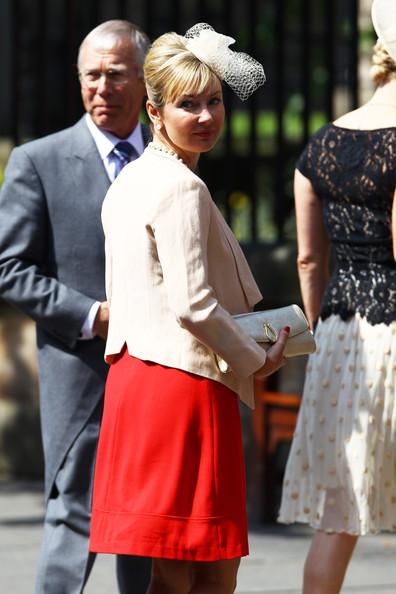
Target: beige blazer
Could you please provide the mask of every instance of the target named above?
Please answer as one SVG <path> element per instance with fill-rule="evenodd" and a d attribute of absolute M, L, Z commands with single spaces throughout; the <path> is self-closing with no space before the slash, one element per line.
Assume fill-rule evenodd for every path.
<path fill-rule="evenodd" d="M 238 393 L 242 400 L 252 407 L 254 403 L 252 374 L 264 364 L 266 356 L 264 350 L 252 339 L 241 331 L 230 315 L 249 311 L 261 296 L 239 244 L 214 203 L 204 182 L 174 156 L 159 151 L 149 146 L 140 158 L 126 166 L 110 188 L 103 203 L 102 218 L 106 242 L 106 288 L 110 309 L 109 331 L 106 347 L 106 360 L 110 363 L 126 342 L 130 354 L 144 360 L 148 360 L 217 380 Z M 222 373 L 217 366 L 214 352 L 220 355 L 232 368 L 226 373 Z"/>

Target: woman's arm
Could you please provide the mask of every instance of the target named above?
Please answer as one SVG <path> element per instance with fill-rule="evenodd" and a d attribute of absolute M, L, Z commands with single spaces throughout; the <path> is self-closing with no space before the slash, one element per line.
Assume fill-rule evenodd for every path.
<path fill-rule="evenodd" d="M 163 186 L 163 198 L 159 201 L 157 211 L 153 215 L 152 228 L 159 262 L 161 266 L 163 279 L 168 305 L 181 327 L 194 335 L 197 339 L 223 358 L 240 377 L 247 377 L 263 367 L 266 360 L 265 351 L 247 334 L 242 333 L 239 326 L 217 300 L 216 292 L 209 281 L 209 259 L 218 257 L 216 253 L 208 251 L 208 239 L 211 225 L 216 225 L 212 218 L 211 197 L 202 184 L 188 178 L 179 182 L 171 181 L 167 192 Z M 279 357 L 275 357 L 275 366 Z M 234 282 L 239 282 L 237 275 Z"/>
<path fill-rule="evenodd" d="M 296 214 L 298 252 L 297 265 L 301 291 L 304 307 L 309 322 L 312 329 L 319 315 L 321 301 L 329 276 L 329 242 L 323 220 L 320 202 L 313 189 L 311 182 L 296 169 L 294 180 L 294 190 Z"/>
<path fill-rule="evenodd" d="M 393 251 L 394 258 L 396 261 L 396 190 L 395 188 L 394 198 L 393 196 L 392 215 L 392 222 L 391 231 L 392 231 Z"/>

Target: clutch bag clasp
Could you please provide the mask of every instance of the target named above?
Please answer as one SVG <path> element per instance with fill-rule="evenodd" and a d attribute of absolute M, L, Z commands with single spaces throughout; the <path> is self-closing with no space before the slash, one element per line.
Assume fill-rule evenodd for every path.
<path fill-rule="evenodd" d="M 272 327 L 270 323 L 264 321 L 263 326 L 264 334 L 269 341 L 272 342 L 276 342 L 278 339 L 278 334 L 274 328 Z"/>

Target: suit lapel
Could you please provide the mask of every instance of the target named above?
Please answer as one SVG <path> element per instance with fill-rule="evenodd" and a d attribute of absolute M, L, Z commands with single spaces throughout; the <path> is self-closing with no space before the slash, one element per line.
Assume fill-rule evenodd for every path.
<path fill-rule="evenodd" d="M 237 240 L 215 204 L 213 204 L 220 227 L 223 229 L 224 236 L 229 246 L 234 259 L 235 264 L 242 289 L 245 295 L 246 300 L 249 306 L 253 307 L 256 303 L 262 299 L 262 295 L 261 295 L 241 247 Z"/>
<path fill-rule="evenodd" d="M 83 197 L 87 200 L 94 200 L 94 205 L 101 204 L 110 186 L 110 181 L 107 173 L 94 141 L 85 122 L 85 115 L 71 129 L 70 143 L 71 142 L 70 150 L 65 151 L 65 158 L 67 174 L 73 181 L 77 195 Z M 142 125 L 142 134 L 145 146 L 150 142 L 152 137 L 150 128 L 146 125 Z"/>
<path fill-rule="evenodd" d="M 72 145 L 69 159 L 70 173 L 73 179 L 78 180 L 78 192 L 83 195 L 86 189 L 90 195 L 101 196 L 102 201 L 110 185 L 110 181 L 92 136 L 89 131 L 85 121 L 85 117 L 82 117 L 72 129 Z M 95 192 L 91 191 L 93 183 L 95 187 Z"/>

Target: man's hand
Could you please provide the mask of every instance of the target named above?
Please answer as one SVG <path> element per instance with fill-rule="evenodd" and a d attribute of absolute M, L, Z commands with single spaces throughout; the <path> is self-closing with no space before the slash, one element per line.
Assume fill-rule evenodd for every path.
<path fill-rule="evenodd" d="M 262 379 L 276 371 L 280 368 L 285 364 L 286 360 L 283 354 L 290 331 L 290 327 L 285 327 L 280 331 L 278 339 L 267 351 L 267 357 L 265 363 L 253 376 L 257 379 Z"/>
<path fill-rule="evenodd" d="M 109 306 L 107 301 L 101 303 L 98 309 L 93 325 L 93 332 L 98 336 L 105 340 L 106 340 L 108 332 L 109 314 Z"/>

